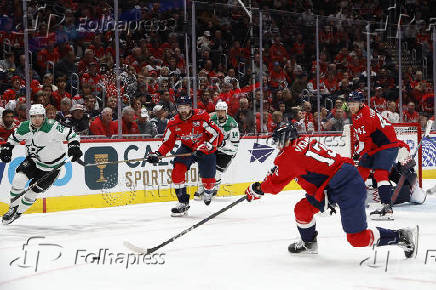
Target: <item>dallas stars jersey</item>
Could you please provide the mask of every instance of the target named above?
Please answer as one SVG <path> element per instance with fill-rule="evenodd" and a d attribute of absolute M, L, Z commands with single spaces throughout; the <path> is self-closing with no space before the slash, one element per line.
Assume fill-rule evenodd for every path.
<path fill-rule="evenodd" d="M 33 128 L 30 121 L 25 121 L 20 124 L 9 137 L 8 142 L 12 145 L 17 145 L 22 141 L 26 141 L 27 156 L 31 158 L 36 164 L 37 168 L 45 171 L 49 171 L 65 160 L 66 156 L 67 146 L 64 142 L 79 141 L 79 138 L 72 128 L 65 127 L 56 121 L 50 120 L 46 118 L 42 126 L 38 129 Z"/>
<path fill-rule="evenodd" d="M 220 129 L 224 136 L 224 140 L 221 146 L 217 150 L 225 154 L 233 156 L 237 154 L 240 136 L 239 135 L 238 123 L 234 119 L 234 118 L 228 115 L 226 121 L 221 124 L 218 119 L 216 114 L 211 117 L 211 119 Z"/>

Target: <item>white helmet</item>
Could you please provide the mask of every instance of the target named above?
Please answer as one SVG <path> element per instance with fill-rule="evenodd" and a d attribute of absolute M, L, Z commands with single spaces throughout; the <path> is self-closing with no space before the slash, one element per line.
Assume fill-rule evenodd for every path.
<path fill-rule="evenodd" d="M 33 104 L 35 105 L 31 105 L 31 107 L 29 111 L 29 115 L 31 116 L 38 115 L 46 115 L 46 111 L 43 105 L 41 104 Z"/>
<path fill-rule="evenodd" d="M 226 102 L 222 101 L 218 101 L 215 107 L 216 112 L 217 111 L 220 110 L 222 110 L 227 112 L 228 108 L 228 106 Z"/>

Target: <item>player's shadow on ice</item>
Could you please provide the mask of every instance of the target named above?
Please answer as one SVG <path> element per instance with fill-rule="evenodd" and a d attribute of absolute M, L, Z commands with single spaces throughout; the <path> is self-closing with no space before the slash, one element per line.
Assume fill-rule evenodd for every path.
<path fill-rule="evenodd" d="M 67 235 L 82 234 L 88 232 L 108 231 L 113 230 L 123 229 L 140 226 L 147 223 L 155 222 L 159 220 L 166 219 L 166 217 L 152 219 L 148 218 L 143 218 L 133 217 L 130 219 L 122 218 L 116 221 L 99 221 L 91 223 L 86 221 L 82 224 L 58 225 L 54 225 L 40 226 L 32 224 L 25 224 L 26 222 L 24 219 L 18 220 L 13 224 L 8 226 L 6 231 L 4 232 L 4 236 L 11 236 L 14 234 L 22 236 L 25 235 L 41 235 L 41 232 L 48 236 L 53 235 L 58 235 L 62 234 Z M 24 224 L 19 224 L 21 222 Z"/>

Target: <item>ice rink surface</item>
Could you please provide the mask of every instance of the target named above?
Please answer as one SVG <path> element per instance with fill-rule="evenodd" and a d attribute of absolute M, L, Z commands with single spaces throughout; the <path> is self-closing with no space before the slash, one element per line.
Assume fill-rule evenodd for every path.
<path fill-rule="evenodd" d="M 90 209 L 44 214 L 25 215 L 10 226 L 0 226 L 0 289 L 10 290 L 21 289 L 67 290 L 154 289 L 374 289 L 436 289 L 436 196 L 428 196 L 426 203 L 422 205 L 405 205 L 394 208 L 395 221 L 368 221 L 370 227 L 379 226 L 397 228 L 419 224 L 421 232 L 417 259 L 406 260 L 402 250 L 392 246 L 379 248 L 376 255 L 370 248 L 351 248 L 341 227 L 339 214 L 329 217 L 317 217 L 319 255 L 297 256 L 288 253 L 287 248 L 290 242 L 298 238 L 298 232 L 294 223 L 293 206 L 303 195 L 303 191 L 287 191 L 276 196 L 268 195 L 252 203 L 244 202 L 240 204 L 161 249 L 152 257 L 135 254 L 122 245 L 125 240 L 142 247 L 153 247 L 170 238 L 233 201 L 239 197 L 224 197 L 215 199 L 209 207 L 198 201 L 192 201 L 189 215 L 183 218 L 171 218 L 169 212 L 174 203 L 157 203 L 101 209 Z M 424 188 L 433 185 L 436 181 L 425 181 Z"/>

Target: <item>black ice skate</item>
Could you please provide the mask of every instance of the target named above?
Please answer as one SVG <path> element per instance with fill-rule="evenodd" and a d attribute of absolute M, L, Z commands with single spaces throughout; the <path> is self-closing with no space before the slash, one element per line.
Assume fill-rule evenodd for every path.
<path fill-rule="evenodd" d="M 214 190 L 205 190 L 203 197 L 204 202 L 207 206 L 208 205 L 210 204 L 212 199 L 214 195 Z"/>
<path fill-rule="evenodd" d="M 300 240 L 289 245 L 288 250 L 290 253 L 295 254 L 318 254 L 317 236 L 317 232 L 314 238 L 311 242 L 305 242 L 301 240 Z"/>
<path fill-rule="evenodd" d="M 190 209 L 189 203 L 182 203 L 178 202 L 175 207 L 171 209 L 171 216 L 173 217 L 177 217 L 182 216 L 187 214 L 189 207 Z"/>
<path fill-rule="evenodd" d="M 416 257 L 418 248 L 419 229 L 418 225 L 413 228 L 406 228 L 398 230 L 399 234 L 399 241 L 398 245 L 402 248 L 404 249 L 404 251 L 406 258 L 409 258 Z"/>
<path fill-rule="evenodd" d="M 393 212 L 392 207 L 390 204 L 381 204 L 380 208 L 379 208 L 374 211 L 370 213 L 370 218 L 373 220 L 394 220 L 393 216 Z"/>
<path fill-rule="evenodd" d="M 198 192 L 198 191 L 194 193 L 194 200 L 200 201 L 203 200 L 203 196 L 204 196 L 203 192 Z"/>
<path fill-rule="evenodd" d="M 14 220 L 18 219 L 21 215 L 21 213 L 17 213 L 18 205 L 14 207 L 10 207 L 7 213 L 4 214 L 2 218 L 2 223 L 5 225 L 11 224 Z"/>

